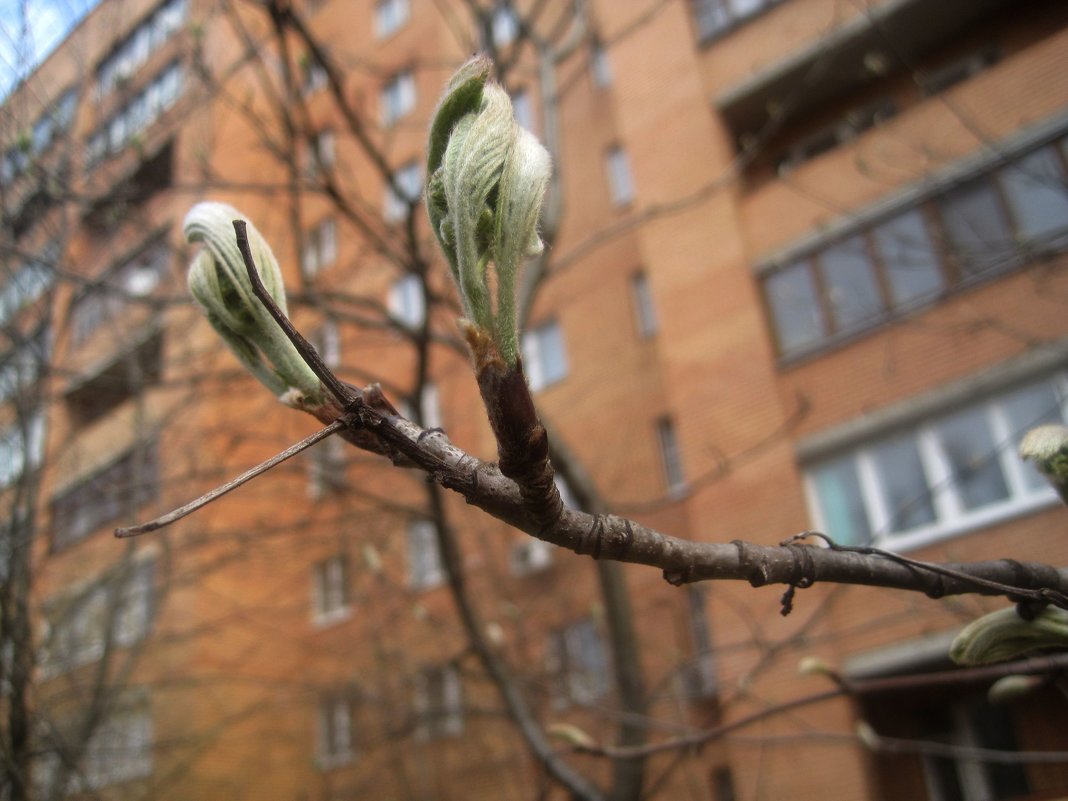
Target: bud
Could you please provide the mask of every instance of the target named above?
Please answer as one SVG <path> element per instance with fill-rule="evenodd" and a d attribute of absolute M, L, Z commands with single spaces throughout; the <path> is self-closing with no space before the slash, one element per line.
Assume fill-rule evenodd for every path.
<path fill-rule="evenodd" d="M 233 221 L 243 217 L 239 211 L 225 203 L 203 202 L 194 206 L 184 220 L 184 232 L 188 242 L 203 242 L 204 248 L 193 258 L 188 275 L 189 290 L 211 324 L 246 368 L 262 383 L 288 405 L 302 407 L 322 405 L 325 395 L 320 382 L 255 294 L 236 240 Z M 281 310 L 286 313 L 285 290 L 279 265 L 265 239 L 251 224 L 247 224 L 249 245 L 263 285 Z"/>
<path fill-rule="evenodd" d="M 483 335 L 491 339 L 506 364 L 514 367 L 518 359 L 518 334 L 516 318 L 517 275 L 523 262 L 543 249 L 536 227 L 551 172 L 549 155 L 536 138 L 516 123 L 508 94 L 489 78 L 492 64 L 483 57 L 475 57 L 460 68 L 447 85 L 431 124 L 427 169 L 427 206 L 429 219 L 459 287 L 465 318 Z M 491 287 L 496 285 L 496 298 L 491 298 Z"/>
<path fill-rule="evenodd" d="M 954 662 L 964 665 L 980 665 L 1006 661 L 1021 657 L 1040 649 L 1068 647 L 1068 612 L 1055 607 L 1046 607 L 1031 620 L 1023 620 L 1012 606 L 984 616 L 966 626 L 956 637 L 950 648 L 950 656 Z"/>
<path fill-rule="evenodd" d="M 1037 426 L 1026 433 L 1019 446 L 1019 454 L 1022 459 L 1033 461 L 1039 471 L 1049 478 L 1055 486 L 1068 485 L 1068 427 L 1058 424 Z"/>

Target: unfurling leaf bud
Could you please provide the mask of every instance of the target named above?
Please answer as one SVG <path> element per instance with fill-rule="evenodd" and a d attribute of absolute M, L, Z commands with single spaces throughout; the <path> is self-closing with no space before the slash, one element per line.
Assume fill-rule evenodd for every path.
<path fill-rule="evenodd" d="M 462 66 L 448 84 L 432 120 L 428 150 L 427 208 L 430 221 L 460 290 L 463 310 L 473 337 L 491 340 L 506 365 L 515 366 L 519 356 L 516 310 L 517 274 L 526 259 L 541 252 L 542 244 L 536 228 L 551 171 L 549 155 L 536 138 L 516 123 L 508 94 L 489 78 L 492 66 L 485 57 L 476 57 Z M 490 297 L 495 283 L 497 298 Z"/>
<path fill-rule="evenodd" d="M 238 210 L 226 204 L 214 202 L 202 202 L 194 206 L 184 220 L 184 232 L 188 242 L 203 242 L 205 247 L 193 259 L 187 276 L 191 294 L 209 321 L 242 363 L 256 378 L 287 404 L 300 407 L 314 407 L 323 403 L 325 395 L 322 385 L 273 318 L 255 295 L 236 240 L 233 221 L 244 217 Z M 286 313 L 285 292 L 280 268 L 266 240 L 251 224 L 246 224 L 250 248 L 264 286 L 281 310 Z"/>
<path fill-rule="evenodd" d="M 998 610 L 970 623 L 957 635 L 950 649 L 950 656 L 954 662 L 964 665 L 980 665 L 1001 662 L 1024 656 L 1035 651 L 1050 648 L 1065 649 L 1068 645 L 1068 611 L 1051 606 L 1045 608 L 1031 620 L 1021 618 L 1014 607 Z"/>

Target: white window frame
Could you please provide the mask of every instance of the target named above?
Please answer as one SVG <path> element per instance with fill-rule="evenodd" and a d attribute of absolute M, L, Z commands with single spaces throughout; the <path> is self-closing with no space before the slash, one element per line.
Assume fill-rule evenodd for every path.
<path fill-rule="evenodd" d="M 1004 398 L 1017 390 L 1047 381 L 1053 386 L 1060 401 L 1062 419 L 1068 421 L 1068 375 L 1056 373 L 1045 378 L 1014 385 L 980 402 L 950 409 L 922 422 L 908 432 L 908 436 L 915 442 L 935 513 L 934 522 L 899 532 L 891 531 L 892 510 L 887 509 L 881 489 L 874 455 L 876 448 L 886 440 L 882 436 L 838 456 L 852 455 L 873 545 L 903 551 L 919 548 L 1004 521 L 1057 503 L 1057 494 L 1048 484 L 1033 488 L 1026 483 L 1024 465 L 1017 455 L 1015 443 L 1010 442 L 1012 429 L 1004 408 Z M 976 509 L 966 510 L 953 481 L 952 468 L 938 437 L 938 426 L 956 415 L 975 408 L 982 409 L 994 440 L 997 459 L 1009 493 L 1008 498 L 987 503 Z M 804 490 L 815 528 L 824 532 L 826 523 L 821 508 L 814 472 L 819 463 L 813 463 L 804 473 Z M 835 531 L 825 531 L 832 538 Z"/>

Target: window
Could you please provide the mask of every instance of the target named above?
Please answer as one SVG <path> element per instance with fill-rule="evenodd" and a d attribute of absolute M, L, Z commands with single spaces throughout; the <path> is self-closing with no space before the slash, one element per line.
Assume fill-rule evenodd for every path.
<path fill-rule="evenodd" d="M 86 341 L 102 324 L 122 318 L 131 304 L 152 294 L 164 279 L 170 259 L 170 247 L 163 238 L 153 242 L 106 274 L 100 281 L 89 286 L 75 300 L 72 306 L 70 320 L 72 345 L 76 346 Z"/>
<path fill-rule="evenodd" d="M 718 690 L 718 680 L 713 645 L 707 608 L 707 591 L 703 586 L 689 585 L 687 589 L 688 621 L 693 650 L 693 657 L 687 665 L 684 675 L 686 693 L 690 698 L 701 699 L 715 698 Z"/>
<path fill-rule="evenodd" d="M 151 775 L 153 763 L 153 728 L 151 715 L 147 703 L 127 708 L 119 708 L 109 712 L 87 741 L 84 762 L 84 781 L 92 789 Z"/>
<path fill-rule="evenodd" d="M 80 381 L 66 392 L 64 398 L 67 410 L 73 422 L 80 426 L 86 426 L 112 411 L 126 401 L 137 396 L 147 388 L 159 384 L 163 374 L 163 332 L 156 332 L 94 373 Z"/>
<path fill-rule="evenodd" d="M 87 141 L 86 167 L 91 168 L 106 156 L 118 153 L 136 136 L 146 129 L 174 104 L 182 91 L 183 73 L 181 64 L 176 61 L 168 65 L 158 74 L 135 96 L 118 109 Z"/>
<path fill-rule="evenodd" d="M 610 149 L 605 156 L 605 161 L 611 200 L 614 205 L 621 206 L 628 204 L 633 200 L 635 191 L 629 160 L 626 153 L 619 146 Z"/>
<path fill-rule="evenodd" d="M 610 86 L 613 80 L 611 65 L 607 51 L 600 42 L 595 42 L 591 45 L 590 52 L 590 59 L 589 66 L 594 85 L 600 88 L 604 88 Z"/>
<path fill-rule="evenodd" d="M 529 90 L 525 89 L 521 89 L 511 94 L 511 100 L 514 116 L 517 123 L 522 127 L 531 132 L 535 131 L 534 116 L 533 106 L 531 100 Z"/>
<path fill-rule="evenodd" d="M 539 391 L 565 378 L 569 372 L 562 331 L 557 321 L 550 321 L 523 333 L 521 345 L 524 369 L 531 391 Z"/>
<path fill-rule="evenodd" d="M 334 435 L 308 449 L 309 459 L 308 495 L 313 499 L 320 499 L 331 493 L 342 493 L 347 489 L 346 476 L 346 442 L 338 436 Z"/>
<path fill-rule="evenodd" d="M 9 486 L 23 476 L 27 470 L 33 470 L 40 466 L 44 455 L 44 447 L 45 431 L 43 414 L 38 411 L 25 419 L 0 430 L 0 488 Z"/>
<path fill-rule="evenodd" d="M 138 68 L 144 64 L 152 54 L 184 24 L 187 10 L 187 0 L 167 0 L 125 38 L 99 66 L 96 71 L 98 99 L 102 99 L 108 94 L 131 79 Z"/>
<path fill-rule="evenodd" d="M 943 536 L 990 523 L 1049 502 L 1055 495 L 1034 468 L 1016 457 L 1016 445 L 1025 432 L 1036 425 L 1064 421 L 1068 382 L 1061 374 L 1001 394 L 858 447 L 807 467 L 806 480 L 818 527 L 842 544 L 889 544 L 898 549 L 922 544 Z"/>
<path fill-rule="evenodd" d="M 407 533 L 409 586 L 417 590 L 435 587 L 442 583 L 444 575 L 434 522 L 426 520 L 418 520 L 409 523 Z"/>
<path fill-rule="evenodd" d="M 777 0 L 693 0 L 693 12 L 699 39 L 709 38 L 729 29 L 779 1 Z"/>
<path fill-rule="evenodd" d="M 658 321 L 651 291 L 647 277 L 642 271 L 632 276 L 631 283 L 631 291 L 637 330 L 641 339 L 651 339 L 658 331 Z"/>
<path fill-rule="evenodd" d="M 421 415 L 417 415 L 416 411 L 409 400 L 403 399 L 398 403 L 398 408 L 402 416 L 419 424 L 424 428 L 429 429 L 442 428 L 443 421 L 440 403 L 440 395 L 438 387 L 434 382 L 425 381 L 420 396 L 420 403 Z"/>
<path fill-rule="evenodd" d="M 51 245 L 42 252 L 39 258 L 29 261 L 16 269 L 6 283 L 0 290 L 0 326 L 6 325 L 19 311 L 42 297 L 54 286 L 56 277 L 55 262 L 59 255 L 59 246 Z"/>
<path fill-rule="evenodd" d="M 319 131 L 308 140 L 305 166 L 306 174 L 310 179 L 320 175 L 334 166 L 335 160 L 335 139 L 333 131 L 327 129 Z"/>
<path fill-rule="evenodd" d="M 429 668 L 418 673 L 415 679 L 413 704 L 416 721 L 415 736 L 417 740 L 426 741 L 460 734 L 463 730 L 463 697 L 461 676 L 455 664 L 450 664 L 438 667 Z"/>
<path fill-rule="evenodd" d="M 380 92 L 379 103 L 381 121 L 383 126 L 387 127 L 391 126 L 414 109 L 416 101 L 416 92 L 413 74 L 409 69 L 400 72 L 387 82 Z"/>
<path fill-rule="evenodd" d="M 337 369 L 341 364 L 341 341 L 340 330 L 336 320 L 327 319 L 314 335 L 314 347 L 326 366 L 332 369 Z"/>
<path fill-rule="evenodd" d="M 553 704 L 558 708 L 572 703 L 587 704 L 596 701 L 608 692 L 611 682 L 607 650 L 601 634 L 593 618 L 585 618 L 552 633 L 548 643 L 549 672 L 554 678 Z"/>
<path fill-rule="evenodd" d="M 350 611 L 348 561 L 344 556 L 338 555 L 315 564 L 312 571 L 314 621 L 319 625 L 325 625 L 347 617 Z"/>
<path fill-rule="evenodd" d="M 121 647 L 129 647 L 143 640 L 149 634 L 154 614 L 154 586 L 155 562 L 149 558 L 132 562 L 111 584 L 100 584 L 49 614 L 51 625 L 44 668 L 48 674 L 55 675 L 99 659 L 102 655 L 109 630 L 112 644 Z"/>
<path fill-rule="evenodd" d="M 1038 688 L 1023 702 L 990 703 L 983 688 L 948 684 L 932 690 L 890 694 L 874 694 L 859 701 L 861 715 L 878 736 L 931 744 L 935 747 L 891 755 L 877 750 L 872 758 L 872 778 L 885 797 L 926 799 L 930 801 L 1006 801 L 1010 799 L 1063 797 L 1067 785 L 1063 775 L 1056 776 L 1046 773 L 1025 759 L 989 760 L 974 757 L 983 749 L 1023 758 L 1019 750 L 1027 748 L 1027 733 L 1036 730 L 1050 705 L 1059 702 L 1052 688 Z M 1051 749 L 1063 747 L 1066 741 L 1062 730 L 1042 742 Z M 944 669 L 942 663 L 923 661 L 923 667 Z M 943 751 L 934 744 L 948 746 Z M 920 664 L 908 671 L 919 671 Z"/>
<path fill-rule="evenodd" d="M 512 573 L 517 576 L 527 576 L 542 572 L 552 566 L 554 545 L 550 543 L 531 536 L 524 536 L 512 546 L 510 554 L 510 565 Z"/>
<path fill-rule="evenodd" d="M 519 32 L 519 18 L 516 12 L 509 2 L 498 3 L 492 14 L 490 20 L 489 28 L 492 44 L 498 48 L 507 46 L 515 40 Z"/>
<path fill-rule="evenodd" d="M 41 155 L 71 127 L 77 104 L 77 92 L 72 88 L 65 91 L 42 112 L 32 124 L 28 141 L 21 141 L 6 151 L 0 164 L 0 178 L 6 183 L 11 182 L 29 170 L 33 162 L 33 157 Z"/>
<path fill-rule="evenodd" d="M 941 93 L 981 72 L 998 61 L 1001 57 L 998 49 L 994 46 L 987 45 L 960 58 L 956 58 L 950 62 L 932 70 L 923 72 L 920 79 L 920 84 L 924 93 L 929 96 Z"/>
<path fill-rule="evenodd" d="M 416 328 L 422 325 L 425 318 L 425 307 L 422 282 L 418 275 L 408 274 L 397 280 L 391 285 L 388 298 L 388 307 L 391 314 L 404 325 L 412 328 Z"/>
<path fill-rule="evenodd" d="M 1063 152 L 1054 144 L 1030 151 L 1008 163 L 980 175 L 826 243 L 814 251 L 767 271 L 762 277 L 763 289 L 781 357 L 797 357 L 827 342 L 864 330 L 952 291 L 1021 264 L 1036 254 L 1059 251 L 1068 246 L 1068 175 Z"/>
<path fill-rule="evenodd" d="M 326 87 L 329 81 L 327 72 L 321 63 L 314 59 L 310 54 L 306 54 L 303 59 L 301 65 L 302 77 L 302 91 L 306 97 L 311 95 Z"/>
<path fill-rule="evenodd" d="M 378 37 L 383 38 L 392 34 L 405 24 L 410 17 L 410 0 L 378 0 L 375 7 L 375 30 Z"/>
<path fill-rule="evenodd" d="M 83 539 L 98 527 L 123 515 L 131 514 L 136 508 L 158 498 L 160 481 L 157 445 L 150 443 L 142 448 L 132 449 L 111 464 L 58 495 L 52 501 L 53 550 L 57 551 Z"/>
<path fill-rule="evenodd" d="M 861 133 L 894 116 L 897 112 L 896 104 L 890 100 L 884 99 L 860 108 L 847 112 L 830 124 L 805 137 L 776 160 L 778 174 L 785 174 L 799 165 L 837 147 L 841 144 L 853 139 Z"/>
<path fill-rule="evenodd" d="M 116 602 L 112 628 L 114 643 L 123 646 L 129 646 L 141 641 L 146 637 L 150 629 L 154 613 L 154 591 L 155 561 L 150 559 L 141 559 L 133 564 L 127 574 L 120 583 L 119 596 Z"/>
<path fill-rule="evenodd" d="M 41 324 L 29 337 L 17 338 L 11 331 L 11 340 L 20 339 L 11 350 L 0 356 L 0 404 L 10 400 L 35 384 L 48 365 L 51 351 L 51 330 L 47 324 Z"/>
<path fill-rule="evenodd" d="M 309 278 L 313 277 L 322 270 L 332 265 L 337 257 L 336 224 L 333 217 L 328 217 L 307 233 L 304 245 L 302 264 L 305 276 Z"/>
<path fill-rule="evenodd" d="M 410 205 L 418 200 L 422 190 L 422 173 L 420 163 L 411 161 L 393 174 L 393 182 L 400 193 L 395 192 L 392 186 L 387 186 L 384 213 L 386 221 L 395 223 L 405 218 L 408 214 Z"/>
<path fill-rule="evenodd" d="M 319 701 L 318 720 L 318 754 L 320 765 L 325 769 L 330 769 L 350 762 L 354 756 L 353 721 L 353 703 L 349 693 L 339 693 L 324 697 Z"/>
<path fill-rule="evenodd" d="M 656 432 L 664 475 L 665 482 L 668 490 L 673 493 L 684 490 L 686 485 L 681 458 L 681 453 L 673 421 L 665 416 L 656 422 Z"/>

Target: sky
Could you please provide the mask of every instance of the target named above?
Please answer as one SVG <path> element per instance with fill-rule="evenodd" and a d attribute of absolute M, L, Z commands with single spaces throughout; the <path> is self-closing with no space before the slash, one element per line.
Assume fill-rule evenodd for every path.
<path fill-rule="evenodd" d="M 94 4 L 97 0 L 0 0 L 0 97 L 6 96 L 10 89 L 38 63 L 47 56 Z"/>

